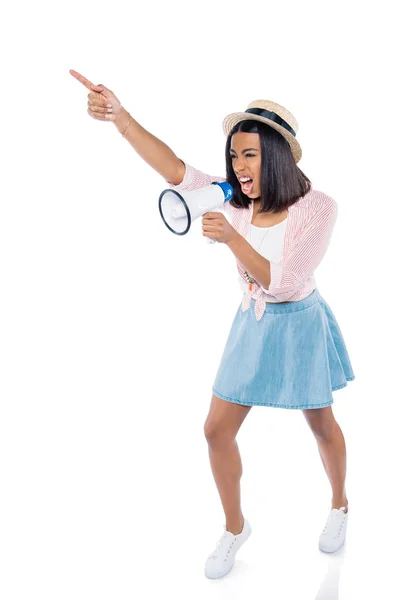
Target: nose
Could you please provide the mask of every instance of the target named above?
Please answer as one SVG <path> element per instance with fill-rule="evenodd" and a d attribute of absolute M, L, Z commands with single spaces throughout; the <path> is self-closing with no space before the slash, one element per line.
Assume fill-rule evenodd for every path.
<path fill-rule="evenodd" d="M 243 157 L 236 158 L 236 159 L 234 167 L 237 174 L 239 175 L 244 173 L 246 169 L 245 161 L 244 161 Z"/>
<path fill-rule="evenodd" d="M 244 167 L 242 168 L 236 164 L 235 168 L 237 173 L 239 176 L 244 173 L 245 170 Z"/>

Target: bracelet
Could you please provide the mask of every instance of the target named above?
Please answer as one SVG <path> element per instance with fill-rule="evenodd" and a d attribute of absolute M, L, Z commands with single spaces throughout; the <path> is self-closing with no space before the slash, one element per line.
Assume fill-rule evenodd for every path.
<path fill-rule="evenodd" d="M 122 137 L 124 137 L 125 138 L 127 131 L 132 120 L 132 117 L 130 116 L 129 120 L 124 132 L 122 133 Z"/>

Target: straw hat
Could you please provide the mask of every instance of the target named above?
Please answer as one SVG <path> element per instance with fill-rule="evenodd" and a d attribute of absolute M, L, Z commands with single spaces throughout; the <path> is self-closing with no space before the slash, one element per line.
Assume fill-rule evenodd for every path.
<path fill-rule="evenodd" d="M 267 124 L 283 135 L 289 143 L 296 163 L 302 158 L 302 151 L 299 143 L 296 138 L 298 127 L 298 123 L 292 114 L 282 106 L 274 102 L 267 100 L 255 100 L 250 103 L 245 112 L 232 113 L 226 116 L 223 121 L 223 131 L 227 138 L 231 130 L 239 121 L 248 120 L 256 120 Z"/>

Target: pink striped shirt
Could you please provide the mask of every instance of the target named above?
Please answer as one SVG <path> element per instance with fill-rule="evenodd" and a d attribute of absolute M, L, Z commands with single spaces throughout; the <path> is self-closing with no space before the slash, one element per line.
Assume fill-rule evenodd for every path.
<path fill-rule="evenodd" d="M 265 304 L 273 298 L 275 302 L 297 301 L 306 297 L 315 289 L 315 279 L 313 275 L 326 252 L 332 235 L 338 212 L 337 202 L 329 196 L 312 188 L 308 193 L 288 208 L 287 223 L 281 260 L 277 263 L 269 260 L 271 279 L 268 289 L 257 283 L 253 284 L 253 289 L 244 296 L 242 304 L 243 312 L 250 307 L 251 299 L 255 300 L 255 319 L 260 320 L 264 312 Z M 190 191 L 210 185 L 215 181 L 226 181 L 225 177 L 209 175 L 198 170 L 185 162 L 186 169 L 183 181 L 175 186 L 167 180 L 169 187 L 178 191 Z M 242 236 L 246 237 L 253 215 L 254 202 L 252 201 L 247 209 L 233 207 L 228 201 L 218 209 L 226 213 L 230 223 Z M 244 275 L 245 267 L 236 259 L 238 271 L 242 279 L 246 281 Z"/>

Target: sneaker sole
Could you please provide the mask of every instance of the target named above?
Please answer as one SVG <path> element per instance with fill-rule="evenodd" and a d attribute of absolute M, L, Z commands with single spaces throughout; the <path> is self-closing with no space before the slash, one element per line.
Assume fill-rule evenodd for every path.
<path fill-rule="evenodd" d="M 325 549 L 319 545 L 319 548 L 322 552 L 327 553 L 332 553 L 336 552 L 342 548 L 345 543 L 345 539 L 338 547 L 333 550 L 327 549 Z"/>

